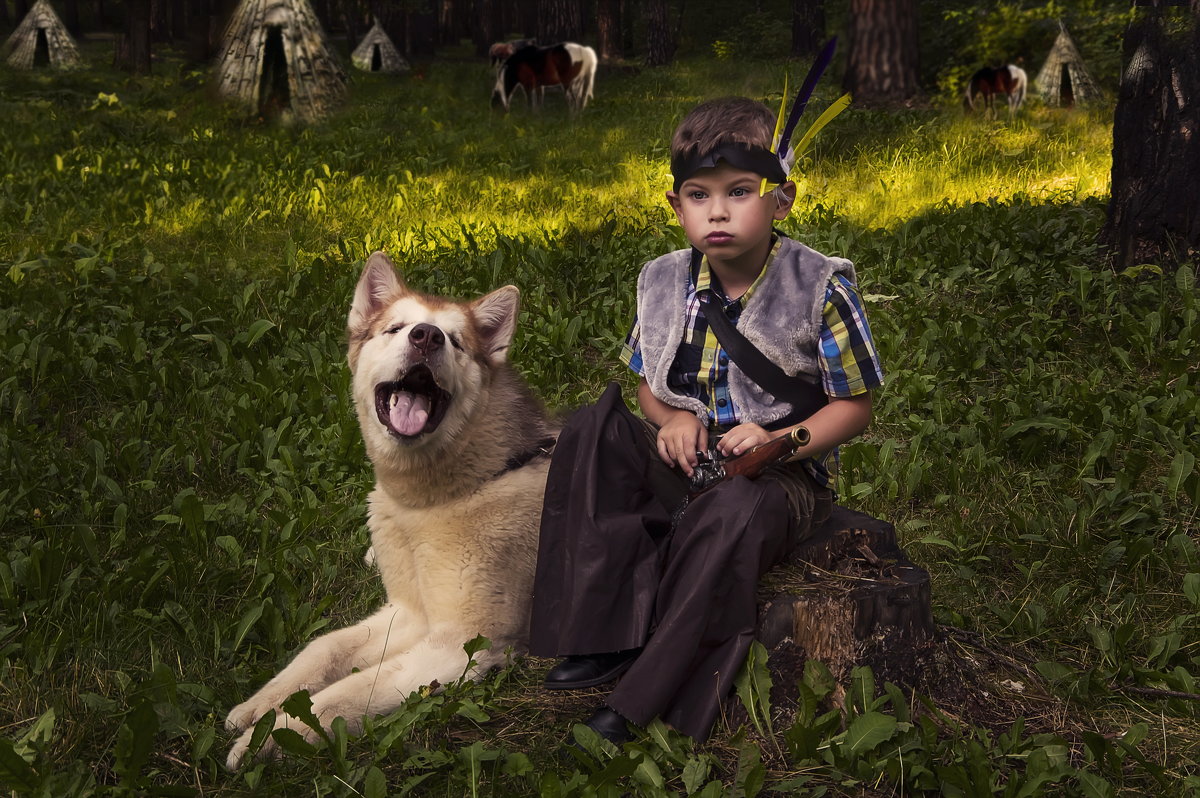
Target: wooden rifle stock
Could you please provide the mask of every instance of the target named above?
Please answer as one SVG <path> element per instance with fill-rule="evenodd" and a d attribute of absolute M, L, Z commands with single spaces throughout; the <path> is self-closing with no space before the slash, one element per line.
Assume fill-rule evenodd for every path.
<path fill-rule="evenodd" d="M 736 476 L 744 476 L 751 479 L 758 477 L 766 468 L 788 457 L 799 448 L 807 444 L 811 437 L 807 428 L 801 425 L 796 427 L 789 433 L 758 445 L 741 455 L 723 460 L 716 460 L 701 464 L 694 469 L 688 498 L 693 498 L 729 478 Z"/>

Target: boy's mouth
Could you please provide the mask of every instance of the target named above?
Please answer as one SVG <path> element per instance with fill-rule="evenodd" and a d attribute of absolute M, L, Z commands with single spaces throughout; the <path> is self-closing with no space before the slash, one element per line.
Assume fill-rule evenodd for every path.
<path fill-rule="evenodd" d="M 711 244 L 717 244 L 728 243 L 733 240 L 734 236 L 730 233 L 723 231 L 715 231 L 708 234 L 705 238 L 706 241 Z"/>

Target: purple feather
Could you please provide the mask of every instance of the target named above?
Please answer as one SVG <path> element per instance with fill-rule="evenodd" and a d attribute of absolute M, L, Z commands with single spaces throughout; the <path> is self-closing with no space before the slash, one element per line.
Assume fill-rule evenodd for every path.
<path fill-rule="evenodd" d="M 779 146 L 780 154 L 787 152 L 793 132 L 820 78 L 832 59 L 836 46 L 836 36 L 828 41 L 814 62 L 797 94 L 787 121 L 781 134 Z"/>

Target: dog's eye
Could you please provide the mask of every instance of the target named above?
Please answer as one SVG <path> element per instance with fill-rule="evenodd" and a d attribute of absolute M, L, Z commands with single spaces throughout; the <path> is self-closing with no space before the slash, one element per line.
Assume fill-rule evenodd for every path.
<path fill-rule="evenodd" d="M 402 323 L 401 324 L 397 324 L 385 330 L 384 329 L 384 334 L 389 334 L 387 335 L 395 334 L 401 331 L 406 325 Z"/>
<path fill-rule="evenodd" d="M 448 337 L 453 347 L 459 351 L 463 351 L 463 347 L 457 335 L 451 334 Z"/>

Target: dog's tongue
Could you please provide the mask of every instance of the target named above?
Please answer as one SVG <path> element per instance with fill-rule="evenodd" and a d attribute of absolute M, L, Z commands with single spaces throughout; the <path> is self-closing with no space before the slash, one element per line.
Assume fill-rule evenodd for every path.
<path fill-rule="evenodd" d="M 429 414 L 429 402 L 427 397 L 406 392 L 396 392 L 392 398 L 393 402 L 389 411 L 389 420 L 393 429 L 401 435 L 410 436 L 420 433 L 424 428 L 427 422 Z"/>

